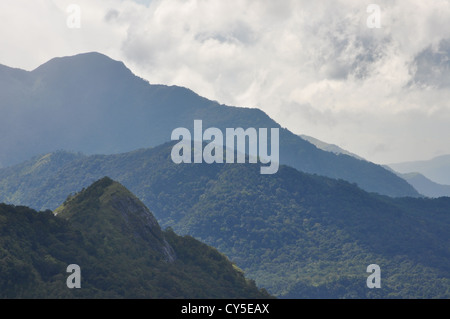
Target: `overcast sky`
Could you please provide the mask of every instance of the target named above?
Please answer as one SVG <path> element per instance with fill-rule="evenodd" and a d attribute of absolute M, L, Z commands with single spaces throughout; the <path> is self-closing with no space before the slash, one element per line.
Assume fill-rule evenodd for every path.
<path fill-rule="evenodd" d="M 260 108 L 282 125 L 295 133 L 309 135 L 329 143 L 333 143 L 376 163 L 385 163 L 425 159 L 444 154 L 450 154 L 450 0 L 401 0 L 377 1 L 345 0 L 341 1 L 311 0 L 129 0 L 0 0 L 0 64 L 31 70 L 54 57 L 97 51 L 124 62 L 134 73 L 153 83 L 185 86 L 206 97 L 228 105 Z M 81 8 L 80 25 L 77 24 L 76 7 Z M 380 8 L 379 21 L 375 8 L 372 3 Z"/>

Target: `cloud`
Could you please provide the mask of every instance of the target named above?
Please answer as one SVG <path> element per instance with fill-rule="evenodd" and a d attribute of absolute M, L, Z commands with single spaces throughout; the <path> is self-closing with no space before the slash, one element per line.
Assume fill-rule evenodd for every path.
<path fill-rule="evenodd" d="M 388 162 L 431 157 L 437 151 L 450 153 L 450 147 L 441 136 L 449 136 L 450 126 L 444 120 L 450 119 L 449 85 L 450 29 L 445 27 L 450 19 L 450 2 L 445 0 L 422 1 L 416 0 L 376 1 L 381 9 L 381 28 L 367 28 L 367 6 L 371 3 L 352 0 L 330 1 L 287 0 L 282 3 L 270 0 L 163 0 L 139 1 L 41 0 L 37 1 L 5 0 L 0 3 L 1 48 L 0 63 L 30 69 L 55 56 L 90 51 L 99 51 L 124 62 L 137 74 L 153 83 L 174 84 L 189 87 L 201 95 L 225 104 L 261 108 L 283 125 L 299 134 L 303 133 L 339 145 L 373 161 Z M 82 28 L 78 30 L 66 28 L 67 6 L 71 3 L 79 4 L 82 10 Z"/>
<path fill-rule="evenodd" d="M 450 88 L 450 39 L 442 39 L 435 48 L 431 45 L 417 55 L 415 57 L 412 63 L 411 68 L 413 75 L 411 86 L 413 84 L 421 86 L 429 86 L 437 88 Z"/>

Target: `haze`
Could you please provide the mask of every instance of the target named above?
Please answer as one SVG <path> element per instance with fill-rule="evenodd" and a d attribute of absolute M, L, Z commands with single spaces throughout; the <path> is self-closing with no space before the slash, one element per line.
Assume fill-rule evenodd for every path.
<path fill-rule="evenodd" d="M 339 146 L 376 163 L 386 163 L 425 159 L 444 154 L 450 154 L 450 90 L 450 27 L 450 1 L 423 1 L 419 0 L 379 1 L 381 28 L 369 28 L 367 7 L 372 2 L 350 1 L 290 1 L 212 0 L 206 1 L 184 0 L 136 1 L 104 0 L 100 1 L 78 0 L 2 0 L 0 4 L 0 64 L 31 70 L 54 57 L 97 51 L 124 62 L 136 74 L 154 83 L 183 85 L 206 97 L 230 105 L 260 108 L 285 127 L 298 134 L 305 134 Z M 81 10 L 80 28 L 69 28 L 67 22 L 71 12 L 66 12 L 70 4 L 77 4 Z"/>

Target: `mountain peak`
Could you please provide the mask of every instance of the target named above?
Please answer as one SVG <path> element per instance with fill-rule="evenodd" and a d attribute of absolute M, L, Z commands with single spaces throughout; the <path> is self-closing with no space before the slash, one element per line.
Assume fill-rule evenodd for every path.
<path fill-rule="evenodd" d="M 123 63 L 115 60 L 101 53 L 97 52 L 85 52 L 87 53 L 82 53 L 71 56 L 67 56 L 57 57 L 51 59 L 38 67 L 31 72 L 38 72 L 50 67 L 56 66 L 60 67 L 67 63 L 71 64 L 75 63 L 80 64 L 93 65 L 97 64 L 114 63 L 124 65 Z"/>
<path fill-rule="evenodd" d="M 83 53 L 72 56 L 56 57 L 41 65 L 32 71 L 30 73 L 38 78 L 43 78 L 56 81 L 61 81 L 61 77 L 72 83 L 77 83 L 76 81 L 88 81 L 92 78 L 94 80 L 100 80 L 104 81 L 110 79 L 121 79 L 129 76 L 133 76 L 133 73 L 127 68 L 123 62 L 115 60 L 103 54 L 96 52 L 90 52 L 86 53 Z M 75 81 L 70 81 L 71 79 Z"/>
<path fill-rule="evenodd" d="M 266 291 L 258 289 L 253 281 L 248 280 L 226 257 L 215 249 L 190 237 L 182 237 L 169 230 L 162 233 L 150 212 L 123 186 L 106 176 L 68 199 L 55 218 L 50 211 L 38 212 L 24 206 L 0 205 L 0 243 L 8 243 L 2 246 L 0 264 L 0 297 L 5 298 L 102 298 L 149 298 L 153 299 L 180 298 L 216 298 L 236 299 L 271 298 Z M 82 289 L 66 289 L 67 266 L 74 263 L 80 267 L 82 274 Z M 175 250 L 179 257 L 175 259 Z"/>
<path fill-rule="evenodd" d="M 60 57 L 51 60 L 26 75 L 24 80 L 6 75 L 0 81 L 0 94 L 4 107 L 0 121 L 0 162 L 6 166 L 19 163 L 37 154 L 52 152 L 56 149 L 68 149 L 88 154 L 116 154 L 159 145 L 169 141 L 173 130 L 180 127 L 191 128 L 196 119 L 202 119 L 205 127 L 215 127 L 223 130 L 227 128 L 280 128 L 278 124 L 261 110 L 226 106 L 199 96 L 191 90 L 174 86 L 152 85 L 135 75 L 122 63 L 96 52 L 90 52 L 68 57 Z M 391 196 L 419 196 L 412 186 L 396 175 L 375 164 L 348 156 L 341 156 L 318 148 L 286 129 L 281 129 L 279 145 L 280 164 L 288 165 L 305 172 L 341 179 L 356 183 L 365 190 Z"/>
<path fill-rule="evenodd" d="M 156 219 L 146 206 L 124 186 L 108 177 L 104 177 L 73 196 L 69 196 L 62 206 L 55 210 L 55 214 L 62 218 L 67 219 L 89 238 L 94 242 L 98 242 L 99 238 L 104 242 L 108 242 L 111 249 L 125 251 L 139 247 L 150 247 L 155 254 L 169 262 L 176 260 L 174 250 L 167 242 L 161 229 Z"/>

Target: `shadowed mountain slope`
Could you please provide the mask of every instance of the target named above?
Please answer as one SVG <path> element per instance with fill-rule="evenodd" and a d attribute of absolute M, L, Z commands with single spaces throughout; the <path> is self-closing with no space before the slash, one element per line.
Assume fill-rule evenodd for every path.
<path fill-rule="evenodd" d="M 281 126 L 260 110 L 226 106 L 199 96 L 186 88 L 151 84 L 136 76 L 121 62 L 115 61 L 99 53 L 84 53 L 76 56 L 52 59 L 31 72 L 0 66 L 0 100 L 1 115 L 0 120 L 0 165 L 6 166 L 24 161 L 33 156 L 58 150 L 77 151 L 89 154 L 109 154 L 125 152 L 145 147 L 155 146 L 170 141 L 172 131 L 180 126 L 192 130 L 194 119 L 203 120 L 203 127 L 234 128 L 276 128 Z M 417 191 L 402 179 L 378 165 L 346 155 L 323 151 L 286 129 L 280 128 L 280 162 L 303 171 L 354 182 L 365 190 L 393 196 L 418 196 Z"/>

